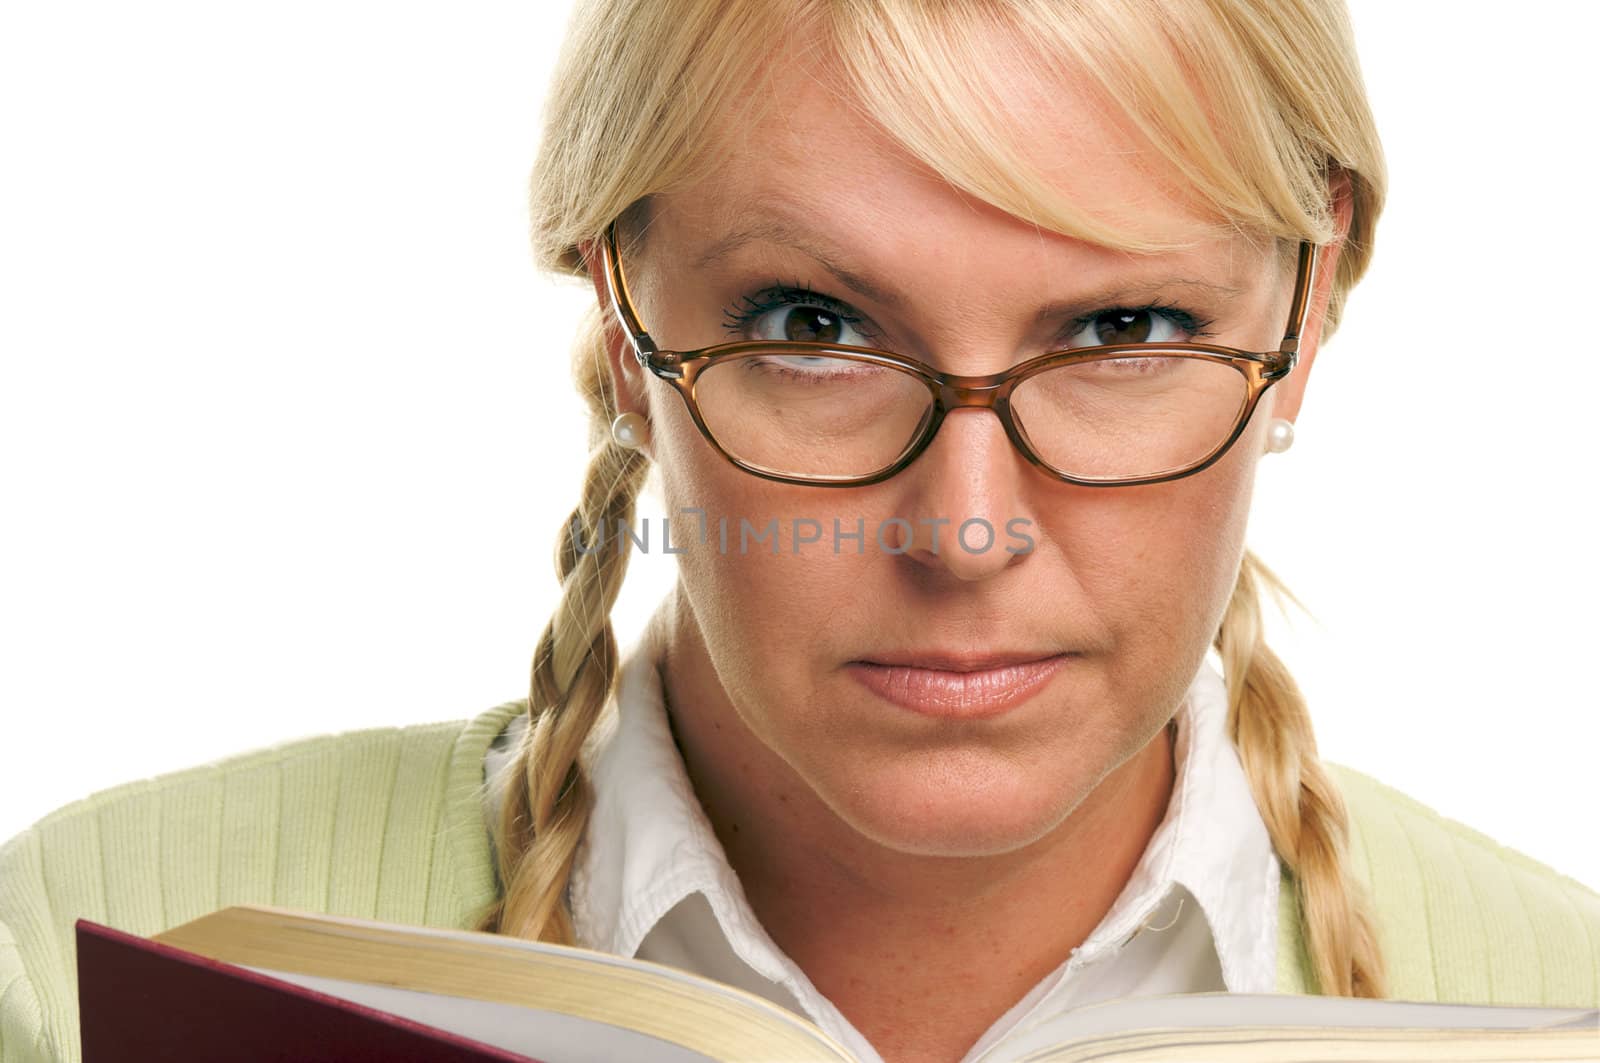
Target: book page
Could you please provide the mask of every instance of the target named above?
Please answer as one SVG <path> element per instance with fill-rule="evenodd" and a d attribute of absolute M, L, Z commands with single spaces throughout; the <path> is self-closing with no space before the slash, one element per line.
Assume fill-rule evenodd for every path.
<path fill-rule="evenodd" d="M 322 992 L 537 1059 L 542 1063 L 610 1063 L 622 1059 L 650 1060 L 654 1063 L 718 1063 L 701 1053 L 637 1031 L 551 1011 L 475 999 L 443 996 L 419 991 L 251 967 L 259 974 Z"/>
<path fill-rule="evenodd" d="M 366 991 L 415 993 L 409 1007 L 444 1008 L 439 1020 L 423 1019 L 411 1012 L 376 1003 L 372 1006 L 503 1047 L 501 1043 L 443 1021 L 465 1013 L 454 1002 L 468 1000 L 509 1010 L 481 1009 L 483 1015 L 551 1014 L 569 1017 L 562 1027 L 628 1029 L 647 1039 L 639 1052 L 625 1051 L 608 1058 L 668 1058 L 648 1045 L 657 1042 L 690 1047 L 685 1061 L 712 1058 L 748 1058 L 753 1050 L 772 1060 L 849 1060 L 851 1055 L 804 1018 L 764 998 L 667 966 L 583 949 L 467 931 L 401 925 L 263 906 L 232 906 L 153 936 L 158 942 L 310 987 L 313 978 L 348 985 L 336 995 L 365 1004 Z M 525 1042 L 517 1042 L 510 1050 L 525 1052 Z"/>
<path fill-rule="evenodd" d="M 1124 999 L 1089 1005 L 1029 1022 L 990 1049 L 983 1063 L 1017 1059 L 1069 1042 L 1080 1042 L 1136 1030 L 1269 1027 L 1418 1029 L 1422 1028 L 1485 1029 L 1519 1029 L 1567 1024 L 1579 1028 L 1600 1023 L 1600 1011 L 1584 1009 L 1497 1007 L 1283 994 L 1236 994 L 1219 992 Z"/>

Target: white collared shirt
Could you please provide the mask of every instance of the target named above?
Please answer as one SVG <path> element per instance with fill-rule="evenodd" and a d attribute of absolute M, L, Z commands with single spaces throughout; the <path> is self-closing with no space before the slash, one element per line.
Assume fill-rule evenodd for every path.
<path fill-rule="evenodd" d="M 804 1015 L 866 1063 L 881 1063 L 873 1047 L 774 942 L 760 925 L 693 790 L 668 724 L 658 669 L 660 625 L 651 623 L 623 659 L 609 723 L 585 754 L 596 801 L 575 861 L 568 894 L 578 944 L 591 949 L 663 963 L 745 989 Z M 1272 992 L 1275 985 L 1279 863 L 1226 730 L 1226 691 L 1220 674 L 1208 663 L 1199 671 L 1176 714 L 1175 783 L 1167 811 L 1124 888 L 1102 920 L 1070 957 L 999 1018 L 969 1051 L 962 1063 L 971 1063 L 1003 1037 L 1031 1021 L 1069 1008 L 1119 997 L 1206 991 Z M 517 732 L 527 724 L 520 715 L 488 752 L 486 813 L 493 816 Z"/>

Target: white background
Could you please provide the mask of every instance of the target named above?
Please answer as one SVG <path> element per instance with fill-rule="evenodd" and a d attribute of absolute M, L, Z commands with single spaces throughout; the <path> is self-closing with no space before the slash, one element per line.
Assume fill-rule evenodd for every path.
<path fill-rule="evenodd" d="M 281 2 L 269 5 L 12 0 L 0 19 L 0 839 L 91 790 L 298 736 L 348 728 L 463 717 L 524 692 L 529 654 L 554 602 L 556 529 L 576 500 L 586 432 L 567 374 L 568 343 L 587 289 L 536 275 L 526 247 L 525 183 L 566 4 Z M 1593 50 L 1600 4 L 1533 0 L 1515 4 L 1357 2 L 1352 16 L 1394 179 L 1372 272 L 1353 297 L 1344 329 L 1319 359 L 1292 453 L 1263 463 L 1252 541 L 1317 615 L 1276 635 L 1311 697 L 1323 752 L 1598 887 L 1595 772 L 1600 744 L 1595 490 L 1597 359 Z M 615 617 L 625 642 L 673 578 L 669 557 L 637 557 Z"/>

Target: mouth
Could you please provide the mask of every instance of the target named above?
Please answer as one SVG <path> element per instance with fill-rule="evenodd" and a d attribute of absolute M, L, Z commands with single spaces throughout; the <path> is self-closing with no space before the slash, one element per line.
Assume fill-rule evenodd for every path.
<path fill-rule="evenodd" d="M 888 702 L 922 715 L 950 719 L 979 719 L 997 716 L 1029 700 L 1065 668 L 1073 653 L 1040 654 L 1036 653 L 961 654 L 912 652 L 883 654 L 847 663 L 846 670 L 860 683 Z"/>

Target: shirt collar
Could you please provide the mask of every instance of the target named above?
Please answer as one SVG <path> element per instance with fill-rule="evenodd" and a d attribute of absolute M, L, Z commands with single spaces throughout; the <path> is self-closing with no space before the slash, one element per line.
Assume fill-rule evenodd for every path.
<path fill-rule="evenodd" d="M 664 602 L 623 657 L 614 693 L 585 749 L 584 760 L 596 800 L 575 858 L 567 894 L 576 937 L 580 945 L 616 955 L 635 956 L 648 932 L 682 900 L 696 892 L 705 895 L 730 946 L 749 968 L 800 997 L 816 991 L 761 927 L 694 791 L 669 727 L 658 666 L 665 646 L 664 626 L 670 602 Z M 525 713 L 510 724 L 486 757 L 485 813 L 492 819 L 501 801 L 512 756 L 528 721 Z"/>
<path fill-rule="evenodd" d="M 1095 930 L 1074 953 L 1073 964 L 1088 962 L 1127 943 L 1177 884 L 1193 895 L 1210 928 L 1225 984 L 1230 992 L 1270 992 L 1275 982 L 1277 950 L 1277 898 L 1281 869 L 1237 752 L 1227 733 L 1228 694 L 1221 674 L 1207 660 L 1199 669 L 1176 713 L 1175 778 L 1168 809 L 1124 889 Z"/>
<path fill-rule="evenodd" d="M 614 955 L 633 956 L 649 931 L 686 897 L 698 891 L 707 898 L 733 951 L 762 977 L 804 995 L 810 983 L 761 928 L 692 787 L 668 725 L 658 665 L 664 648 L 663 605 L 623 658 L 613 699 L 585 754 L 596 802 L 575 860 L 568 896 L 579 943 Z M 1234 746 L 1226 735 L 1227 693 L 1221 676 L 1208 661 L 1198 672 L 1176 714 L 1175 781 L 1168 809 L 1125 887 L 1098 926 L 1073 954 L 1067 970 L 1126 945 L 1178 884 L 1193 895 L 1209 926 L 1226 986 L 1232 992 L 1271 992 L 1276 972 L 1276 918 L 1280 869 Z M 524 713 L 489 753 L 490 780 L 498 781 L 527 717 Z M 490 785 L 490 813 L 502 786 Z"/>

